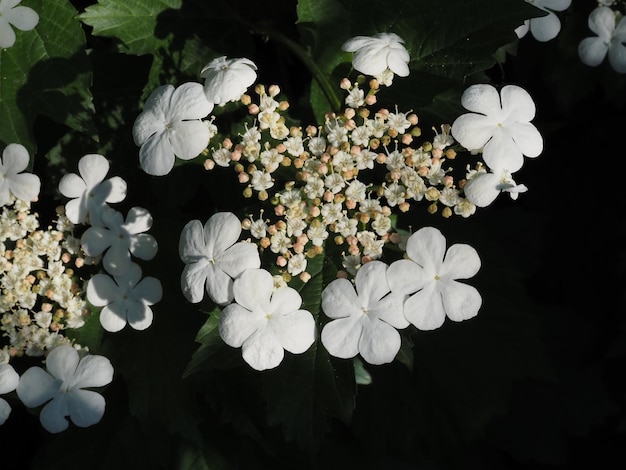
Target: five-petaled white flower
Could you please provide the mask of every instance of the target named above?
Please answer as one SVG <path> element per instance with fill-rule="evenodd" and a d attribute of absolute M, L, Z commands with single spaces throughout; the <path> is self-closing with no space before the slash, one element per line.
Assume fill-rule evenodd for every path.
<path fill-rule="evenodd" d="M 325 325 L 321 333 L 321 341 L 331 355 L 342 358 L 351 358 L 359 354 L 368 363 L 377 365 L 392 362 L 401 347 L 401 338 L 396 328 L 400 329 L 408 327 L 409 323 L 403 314 L 403 304 L 407 296 L 391 292 L 386 279 L 387 265 L 379 261 L 371 261 L 360 268 L 357 272 L 354 286 L 349 280 L 342 278 L 333 281 L 322 291 L 322 308 L 325 314 L 333 320 Z"/>
<path fill-rule="evenodd" d="M 315 320 L 309 311 L 301 309 L 302 300 L 298 292 L 290 287 L 281 287 L 274 289 L 273 277 L 268 271 L 261 269 L 251 269 L 242 273 L 240 277 L 234 281 L 233 289 L 235 302 L 225 307 L 221 314 L 219 332 L 225 343 L 233 347 L 242 347 L 242 358 L 253 368 L 260 371 L 275 368 L 284 359 L 284 349 L 296 355 L 305 352 L 315 341 Z"/>
<path fill-rule="evenodd" d="M 14 45 L 16 37 L 12 27 L 13 26 L 22 31 L 29 31 L 35 28 L 39 21 L 39 15 L 32 9 L 25 6 L 18 6 L 21 0 L 0 0 L 0 48 L 8 48 Z"/>
<path fill-rule="evenodd" d="M 549 15 L 528 19 L 514 31 L 520 39 L 527 34 L 529 30 L 535 39 L 542 42 L 546 42 L 556 37 L 559 33 L 561 29 L 561 24 L 560 20 L 554 11 L 565 11 L 570 5 L 572 0 L 525 0 L 529 3 L 541 10 L 548 13 Z"/>
<path fill-rule="evenodd" d="M 379 33 L 372 37 L 364 36 L 357 36 L 350 39 L 342 45 L 342 50 L 349 52 L 354 52 L 352 63 L 354 69 L 364 74 L 373 76 L 380 75 L 388 69 L 399 76 L 404 77 L 408 76 L 410 71 L 408 65 L 410 60 L 410 56 L 403 44 L 404 42 L 399 36 L 394 33 Z"/>
<path fill-rule="evenodd" d="M 257 66 L 250 60 L 245 58 L 227 59 L 225 55 L 210 61 L 202 70 L 200 76 L 205 79 L 204 90 L 207 99 L 212 103 L 222 105 L 230 101 L 238 100 L 255 81 L 257 77 Z"/>
<path fill-rule="evenodd" d="M 233 286 L 233 279 L 239 277 L 246 269 L 259 268 L 261 263 L 256 245 L 246 242 L 238 242 L 242 230 L 240 221 L 233 213 L 225 212 L 218 212 L 210 217 L 203 227 L 199 220 L 193 220 L 187 223 L 181 233 L 179 245 L 180 258 L 186 265 L 181 276 L 181 287 L 184 295 L 191 303 L 199 303 L 203 298 L 205 289 L 210 298 L 219 305 L 226 305 L 234 299 Z"/>
<path fill-rule="evenodd" d="M 131 266 L 131 254 L 143 260 L 149 260 L 155 257 L 158 250 L 158 245 L 153 235 L 141 233 L 151 229 L 153 218 L 145 208 L 134 207 L 129 210 L 125 221 L 121 213 L 110 208 L 102 213 L 103 227 L 90 227 L 83 234 L 81 238 L 81 244 L 85 252 L 90 256 L 98 256 L 105 252 L 103 259 L 103 266 L 108 273 L 115 276 L 124 275 Z"/>
<path fill-rule="evenodd" d="M 5 394 L 11 392 L 17 388 L 19 381 L 19 375 L 15 371 L 11 365 L 2 363 L 4 364 L 0 364 L 0 394 Z M 4 424 L 10 414 L 11 410 L 10 406 L 4 398 L 0 398 L 0 425 Z"/>
<path fill-rule="evenodd" d="M 446 240 L 438 229 L 431 227 L 425 227 L 412 234 L 407 241 L 406 251 L 407 259 L 399 260 L 391 264 L 387 272 L 387 278 L 391 291 L 410 296 L 404 303 L 404 314 L 408 321 L 421 330 L 432 330 L 442 326 L 446 317 L 454 321 L 462 321 L 473 317 L 477 314 L 483 301 L 479 293 L 474 287 L 456 280 L 470 278 L 478 272 L 481 263 L 476 250 L 467 244 L 455 244 L 446 250 Z"/>
<path fill-rule="evenodd" d="M 41 183 L 39 177 L 30 173 L 22 173 L 27 167 L 30 160 L 27 149 L 23 145 L 13 143 L 6 146 L 2 154 L 2 159 L 0 159 L 0 207 L 10 202 L 11 198 L 11 194 L 16 198 L 28 202 L 34 200 L 39 194 Z"/>
<path fill-rule="evenodd" d="M 175 157 L 185 160 L 193 159 L 205 149 L 212 135 L 208 122 L 201 121 L 213 110 L 213 103 L 208 101 L 200 83 L 188 82 L 176 88 L 171 85 L 163 85 L 154 90 L 145 103 L 144 110 L 137 118 L 133 126 L 133 134 L 134 142 L 140 147 L 140 166 L 147 173 L 154 176 L 160 176 L 168 174 L 173 168 L 175 161 Z"/>
<path fill-rule="evenodd" d="M 535 104 L 527 91 L 515 85 L 504 86 L 499 94 L 495 87 L 487 84 L 475 84 L 466 89 L 461 98 L 462 105 L 472 113 L 463 114 L 454 121 L 451 131 L 454 138 L 464 147 L 469 150 L 482 149 L 484 161 L 491 168 L 506 168 L 511 172 L 517 172 L 523 165 L 523 156 L 536 157 L 543 151 L 543 140 L 537 128 L 529 122 L 535 117 Z"/>
<path fill-rule="evenodd" d="M 89 224 L 102 227 L 101 212 L 107 207 L 105 203 L 117 203 L 123 201 L 126 196 L 127 188 L 126 182 L 121 178 L 117 176 L 104 180 L 110 168 L 109 162 L 104 156 L 97 154 L 86 154 L 79 160 L 78 167 L 80 176 L 74 173 L 70 173 L 63 176 L 59 183 L 59 191 L 65 196 L 72 199 L 65 204 L 65 214 L 71 222 L 75 224 L 84 223 L 89 216 Z"/>
<path fill-rule="evenodd" d="M 162 299 L 162 286 L 159 280 L 149 276 L 142 279 L 142 271 L 139 265 L 132 263 L 126 274 L 114 277 L 114 280 L 106 274 L 97 274 L 90 279 L 87 286 L 87 298 L 95 307 L 104 307 L 100 313 L 100 322 L 104 329 L 110 332 L 117 332 L 124 328 L 127 323 L 135 330 L 144 330 L 152 324 L 153 313 L 150 307 Z"/>
<path fill-rule="evenodd" d="M 40 421 L 44 428 L 53 434 L 66 430 L 69 425 L 67 417 L 78 427 L 88 427 L 100 421 L 105 411 L 105 401 L 101 394 L 84 388 L 105 386 L 112 381 L 114 370 L 108 358 L 96 355 L 88 355 L 79 360 L 79 354 L 72 346 L 62 345 L 51 350 L 46 359 L 46 371 L 37 366 L 29 368 L 22 376 L 17 387 L 17 395 L 28 408 L 37 407 L 47 402 L 40 414 Z"/>
<path fill-rule="evenodd" d="M 592 11 L 588 18 L 588 26 L 598 36 L 585 38 L 580 42 L 578 50 L 580 59 L 584 64 L 594 67 L 600 65 L 608 54 L 609 62 L 615 71 L 619 73 L 626 73 L 626 29 L 626 17 L 622 17 L 616 27 L 616 16 L 614 11 L 607 7 L 602 6 L 597 8 Z"/>
<path fill-rule="evenodd" d="M 527 191 L 527 187 L 522 184 L 518 185 L 512 178 L 511 172 L 505 169 L 492 169 L 492 172 L 481 171 L 471 177 L 463 187 L 465 197 L 473 204 L 478 207 L 485 207 L 492 203 L 501 192 L 509 192 L 511 199 L 516 200 L 519 194 Z"/>

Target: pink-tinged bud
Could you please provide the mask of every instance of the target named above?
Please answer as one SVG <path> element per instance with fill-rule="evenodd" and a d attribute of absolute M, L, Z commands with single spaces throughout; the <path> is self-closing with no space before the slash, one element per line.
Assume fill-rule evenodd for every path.
<path fill-rule="evenodd" d="M 372 261 L 372 257 L 370 256 L 363 256 L 361 260 L 362 265 L 364 265 Z"/>
<path fill-rule="evenodd" d="M 243 230 L 249 230 L 251 226 L 251 220 L 247 219 L 243 219 L 241 223 L 241 226 Z"/>
<path fill-rule="evenodd" d="M 338 279 L 346 279 L 348 278 L 348 274 L 346 271 L 340 270 L 339 270 L 336 275 Z"/>
<path fill-rule="evenodd" d="M 241 153 L 242 152 L 237 149 L 236 149 L 230 153 L 230 157 L 231 161 L 235 161 L 236 162 L 240 160 L 242 155 Z"/>
<path fill-rule="evenodd" d="M 422 167 L 419 167 L 418 171 L 417 171 L 419 175 L 423 177 L 427 176 L 429 171 L 428 167 L 424 166 L 420 166 Z"/>
<path fill-rule="evenodd" d="M 252 100 L 250 96 L 251 95 L 245 94 L 241 96 L 241 103 L 245 106 L 247 106 L 251 104 Z"/>
<path fill-rule="evenodd" d="M 278 85 L 274 84 L 270 86 L 269 85 L 268 91 L 269 95 L 273 98 L 279 94 L 280 92 L 280 88 Z"/>
<path fill-rule="evenodd" d="M 85 262 L 83 258 L 78 258 L 74 261 L 74 265 L 78 268 L 79 268 L 83 267 Z"/>
<path fill-rule="evenodd" d="M 434 148 L 433 149 L 431 153 L 431 154 L 433 158 L 439 160 L 443 155 L 443 150 L 440 148 L 436 148 L 438 147 Z"/>
<path fill-rule="evenodd" d="M 357 203 L 355 200 L 351 199 L 347 199 L 345 202 L 346 207 L 348 210 L 352 210 L 356 208 L 357 204 Z"/>
<path fill-rule="evenodd" d="M 431 166 L 436 166 L 441 164 L 440 159 L 436 157 L 433 157 L 431 160 Z"/>
<path fill-rule="evenodd" d="M 453 177 L 449 175 L 448 175 L 443 178 L 443 185 L 448 188 L 453 186 L 454 182 Z"/>
<path fill-rule="evenodd" d="M 344 116 L 348 119 L 353 119 L 356 113 L 356 111 L 352 108 L 346 108 L 344 112 Z"/>
<path fill-rule="evenodd" d="M 352 235 L 349 235 L 346 239 L 347 243 L 351 246 L 355 246 L 358 244 L 358 240 L 356 236 Z"/>
<path fill-rule="evenodd" d="M 313 206 L 309 209 L 309 213 L 311 217 L 315 218 L 319 216 L 321 212 L 320 213 L 320 208 L 317 206 Z"/>
<path fill-rule="evenodd" d="M 399 244 L 401 240 L 401 236 L 398 233 L 394 232 L 389 235 L 389 239 L 392 243 L 397 244 Z"/>
<path fill-rule="evenodd" d="M 280 267 L 285 267 L 287 264 L 287 260 L 282 256 L 278 256 L 276 260 L 276 265 Z"/>
<path fill-rule="evenodd" d="M 352 84 L 348 78 L 343 78 L 340 82 L 340 88 L 344 90 L 350 90 L 352 86 Z"/>
<path fill-rule="evenodd" d="M 271 242 L 269 238 L 268 237 L 264 237 L 259 241 L 259 245 L 264 249 L 270 246 L 271 244 Z"/>
<path fill-rule="evenodd" d="M 381 213 L 385 216 L 390 216 L 392 212 L 390 207 L 388 206 L 382 206 L 381 209 Z"/>
<path fill-rule="evenodd" d="M 303 283 L 307 283 L 311 278 L 311 274 L 305 271 L 306 272 L 302 272 L 299 277 L 300 279 Z"/>
<path fill-rule="evenodd" d="M 238 177 L 239 183 L 244 184 L 249 182 L 249 178 L 250 179 L 248 174 L 244 172 L 240 172 L 239 174 L 238 172 Z"/>
<path fill-rule="evenodd" d="M 336 114 L 333 112 L 329 112 L 325 114 L 325 119 L 332 120 L 336 118 Z"/>
<path fill-rule="evenodd" d="M 401 142 L 405 145 L 409 145 L 412 143 L 413 139 L 413 137 L 409 134 L 403 134 L 401 140 Z"/>
<path fill-rule="evenodd" d="M 276 222 L 276 228 L 280 231 L 285 231 L 287 226 L 285 221 L 284 220 L 280 220 Z"/>
<path fill-rule="evenodd" d="M 383 153 L 379 153 L 376 158 L 376 162 L 380 164 L 384 164 L 386 160 L 386 155 Z"/>
<path fill-rule="evenodd" d="M 358 245 L 350 245 L 348 249 L 349 253 L 352 255 L 358 255 L 360 252 Z"/>
<path fill-rule="evenodd" d="M 230 138 L 226 137 L 222 142 L 222 146 L 227 149 L 230 150 L 234 144 Z"/>
<path fill-rule="evenodd" d="M 313 137 L 317 134 L 318 128 L 312 125 L 310 125 L 306 127 L 306 132 L 307 136 L 312 137 Z"/>
<path fill-rule="evenodd" d="M 352 119 L 350 119 L 345 122 L 344 127 L 349 130 L 353 130 L 356 128 L 356 124 L 354 120 Z"/>
<path fill-rule="evenodd" d="M 284 111 L 288 109 L 289 107 L 289 102 L 285 100 L 281 101 L 280 101 L 278 105 L 278 110 L 280 111 Z"/>
<path fill-rule="evenodd" d="M 365 103 L 369 106 L 370 106 L 374 105 L 377 101 L 377 99 L 375 95 L 373 94 L 368 94 L 365 98 Z"/>
<path fill-rule="evenodd" d="M 271 236 L 276 234 L 277 232 L 277 228 L 275 224 L 271 224 L 273 225 L 268 226 L 267 231 L 267 233 Z"/>
<path fill-rule="evenodd" d="M 287 156 L 285 156 L 281 161 L 281 165 L 285 167 L 291 166 L 292 162 L 291 158 L 290 158 Z"/>
<path fill-rule="evenodd" d="M 304 245 L 299 243 L 295 243 L 292 248 L 295 253 L 298 254 L 303 253 L 305 248 L 305 246 Z"/>
<path fill-rule="evenodd" d="M 389 114 L 389 110 L 385 108 L 381 108 L 376 114 L 380 117 L 383 118 L 387 118 Z"/>
<path fill-rule="evenodd" d="M 325 191 L 324 195 L 323 196 L 323 200 L 328 203 L 334 200 L 334 194 L 330 191 Z"/>
<path fill-rule="evenodd" d="M 307 235 L 303 233 L 297 237 L 297 243 L 299 244 L 306 245 L 306 244 L 309 240 L 308 236 Z"/>
<path fill-rule="evenodd" d="M 70 254 L 66 252 L 67 253 L 63 253 L 63 256 L 62 254 L 61 259 L 64 264 L 68 264 L 71 260 L 71 256 Z"/>
<path fill-rule="evenodd" d="M 216 165 L 214 161 L 211 159 L 207 159 L 203 162 L 203 166 L 205 170 L 212 170 L 215 166 Z"/>
<path fill-rule="evenodd" d="M 317 168 L 317 172 L 322 175 L 326 175 L 328 172 L 328 166 L 324 164 L 322 164 Z"/>
<path fill-rule="evenodd" d="M 417 125 L 419 121 L 418 116 L 414 113 L 412 113 L 407 116 L 407 120 L 409 121 L 411 125 Z"/>
<path fill-rule="evenodd" d="M 398 206 L 399 210 L 404 213 L 409 211 L 408 210 L 410 209 L 410 205 L 407 201 L 400 203 Z"/>
<path fill-rule="evenodd" d="M 260 112 L 260 108 L 259 107 L 257 104 L 253 103 L 248 106 L 248 110 L 249 114 L 255 115 L 259 113 Z"/>
<path fill-rule="evenodd" d="M 390 170 L 389 176 L 392 181 L 397 181 L 401 178 L 402 174 L 399 170 L 392 170 L 391 172 Z"/>
<path fill-rule="evenodd" d="M 380 88 L 380 84 L 378 80 L 376 79 L 372 79 L 369 81 L 369 85 L 370 89 L 374 90 L 378 90 Z"/>
<path fill-rule="evenodd" d="M 285 210 L 284 206 L 279 204 L 279 205 L 276 206 L 274 210 L 276 216 L 282 216 L 285 214 Z"/>

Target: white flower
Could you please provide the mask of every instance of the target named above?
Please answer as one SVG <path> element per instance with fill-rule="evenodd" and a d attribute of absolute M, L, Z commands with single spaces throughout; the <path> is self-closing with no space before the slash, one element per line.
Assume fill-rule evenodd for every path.
<path fill-rule="evenodd" d="M 68 415 L 75 426 L 88 427 L 100 421 L 105 411 L 105 399 L 98 393 L 84 388 L 105 386 L 111 382 L 113 377 L 113 367 L 106 357 L 95 355 L 88 355 L 79 360 L 79 354 L 72 346 L 62 345 L 51 350 L 46 359 L 47 372 L 39 367 L 31 367 L 22 375 L 17 388 L 18 397 L 28 407 L 33 408 L 48 402 L 41 411 L 40 420 L 44 428 L 53 434 L 66 430 L 69 424 L 66 418 Z"/>
<path fill-rule="evenodd" d="M 607 7 L 598 7 L 591 12 L 588 19 L 588 26 L 598 36 L 585 38 L 580 42 L 578 50 L 580 59 L 584 64 L 594 67 L 603 62 L 608 53 L 609 62 L 613 68 L 619 73 L 626 73 L 626 24 L 626 17 L 622 17 L 616 27 L 616 16 L 614 11 Z"/>
<path fill-rule="evenodd" d="M 519 39 L 523 37 L 530 31 L 534 38 L 542 42 L 546 42 L 556 37 L 560 31 L 561 27 L 561 23 L 554 11 L 565 11 L 570 5 L 572 0 L 525 0 L 529 3 L 547 13 L 547 16 L 536 17 L 525 21 L 522 25 L 517 28 L 515 31 Z"/>
<path fill-rule="evenodd" d="M 506 168 L 512 172 L 518 171 L 523 165 L 523 156 L 536 157 L 543 151 L 543 140 L 538 130 L 530 121 L 535 117 L 535 105 L 529 94 L 523 89 L 514 85 L 504 86 L 499 94 L 495 87 L 485 84 L 475 84 L 466 89 L 461 98 L 462 105 L 472 113 L 463 114 L 455 120 L 452 126 L 452 135 L 462 146 L 469 150 L 482 149 L 484 161 L 490 167 Z"/>
<path fill-rule="evenodd" d="M 473 204 L 478 207 L 485 207 L 492 203 L 501 192 L 508 192 L 513 200 L 517 199 L 519 194 L 527 191 L 526 185 L 517 185 L 513 179 L 511 173 L 504 169 L 498 171 L 494 171 L 490 173 L 484 172 L 475 175 L 467 182 L 463 188 L 464 193 L 467 199 Z"/>
<path fill-rule="evenodd" d="M 104 307 L 100 314 L 100 321 L 104 329 L 110 332 L 117 332 L 124 328 L 127 322 L 135 330 L 144 330 L 152 324 L 153 313 L 150 307 L 162 299 L 162 287 L 159 280 L 149 276 L 141 279 L 142 271 L 139 265 L 131 263 L 127 273 L 119 276 L 115 276 L 114 280 L 106 274 L 97 274 L 90 279 L 87 286 L 87 300 L 96 307 Z"/>
<path fill-rule="evenodd" d="M 181 233 L 179 245 L 179 252 L 181 260 L 186 264 L 181 277 L 181 285 L 183 293 L 189 302 L 198 303 L 203 299 L 205 289 L 210 298 L 219 305 L 225 305 L 233 301 L 233 279 L 241 275 L 245 270 L 260 267 L 260 259 L 256 245 L 246 242 L 238 242 L 242 230 L 240 221 L 233 213 L 220 212 L 211 216 L 203 227 L 199 220 L 193 220 L 187 223 Z"/>
<path fill-rule="evenodd" d="M 402 77 L 409 76 L 409 69 L 408 64 L 410 60 L 409 54 L 403 44 L 404 42 L 399 36 L 393 33 L 380 33 L 372 37 L 362 36 L 354 37 L 345 42 L 342 46 L 342 50 L 349 52 L 354 52 L 352 63 L 354 69 L 364 74 L 373 76 L 383 74 L 388 68 L 394 73 Z"/>
<path fill-rule="evenodd" d="M 228 59 L 224 56 L 211 60 L 202 70 L 200 76 L 205 79 L 204 88 L 204 92 L 207 99 L 212 103 L 222 105 L 230 101 L 238 100 L 255 81 L 257 77 L 257 67 L 251 60 L 244 58 Z"/>
<path fill-rule="evenodd" d="M 11 392 L 17 388 L 19 381 L 19 376 L 15 371 L 11 365 L 4 363 L 0 363 L 0 395 Z M 0 398 L 0 425 L 4 424 L 10 414 L 11 410 L 10 406 L 4 398 Z"/>
<path fill-rule="evenodd" d="M 159 176 L 168 174 L 173 168 L 175 161 L 175 157 L 185 160 L 193 159 L 205 149 L 212 135 L 211 130 L 208 123 L 201 120 L 211 112 L 214 105 L 207 100 L 201 84 L 188 82 L 175 89 L 172 85 L 161 86 L 151 93 L 146 102 L 143 111 L 137 118 L 133 126 L 133 138 L 136 145 L 141 146 L 139 155 L 141 168 L 150 175 Z"/>
<path fill-rule="evenodd" d="M 131 265 L 131 254 L 143 260 L 149 260 L 155 257 L 158 250 L 158 244 L 152 235 L 141 233 L 151 229 L 153 218 L 145 208 L 134 207 L 129 210 L 125 220 L 120 212 L 110 209 L 102 214 L 103 227 L 91 227 L 84 232 L 81 238 L 81 244 L 86 254 L 90 256 L 99 256 L 106 250 L 103 260 L 103 265 L 108 273 L 117 276 L 125 274 Z"/>
<path fill-rule="evenodd" d="M 32 9 L 25 6 L 17 6 L 21 0 L 0 0 L 0 48 L 8 48 L 14 45 L 16 37 L 12 27 L 13 26 L 22 31 L 29 31 L 35 28 L 39 21 L 39 15 Z"/>
<path fill-rule="evenodd" d="M 431 227 L 425 227 L 412 234 L 407 241 L 406 246 L 407 259 L 396 261 L 391 264 L 387 272 L 387 279 L 392 292 L 411 295 L 404 303 L 404 314 L 409 322 L 421 330 L 431 330 L 442 326 L 446 316 L 455 321 L 462 321 L 473 317 L 477 314 L 482 302 L 481 296 L 475 288 L 456 280 L 470 278 L 478 272 L 481 263 L 476 250 L 467 244 L 455 244 L 446 250 L 446 240 L 438 229 Z"/>
<path fill-rule="evenodd" d="M 233 347 L 242 347 L 242 358 L 253 368 L 260 371 L 275 368 L 284 359 L 284 349 L 296 355 L 305 352 L 315 341 L 315 321 L 310 312 L 300 309 L 302 300 L 298 292 L 290 287 L 280 287 L 274 290 L 274 283 L 272 275 L 263 269 L 252 269 L 244 272 L 234 283 L 233 289 L 235 302 L 225 307 L 220 317 L 219 332 L 224 342 Z"/>
<path fill-rule="evenodd" d="M 22 173 L 28 166 L 30 159 L 27 149 L 23 146 L 19 144 L 9 144 L 4 148 L 0 162 L 0 206 L 3 206 L 11 201 L 11 194 L 16 198 L 28 202 L 34 200 L 39 194 L 41 184 L 38 176 L 30 173 Z"/>
<path fill-rule="evenodd" d="M 116 176 L 103 181 L 110 168 L 108 160 L 104 156 L 97 154 L 89 154 L 83 156 L 78 163 L 79 175 L 72 173 L 64 175 L 59 184 L 59 190 L 65 197 L 72 198 L 65 206 L 65 212 L 68 219 L 75 224 L 84 223 L 89 215 L 89 224 L 96 226 L 102 226 L 101 213 L 106 203 L 115 203 L 123 201 L 126 196 L 127 186 L 125 181 L 121 178 Z"/>
<path fill-rule="evenodd" d="M 321 334 L 321 341 L 331 355 L 342 358 L 351 358 L 359 354 L 368 363 L 377 365 L 392 362 L 401 347 L 401 338 L 396 328 L 405 328 L 410 324 L 403 315 L 403 303 L 406 296 L 390 292 L 390 288 L 386 280 L 387 265 L 379 261 L 371 261 L 360 268 L 356 273 L 355 286 L 347 279 L 340 278 L 333 281 L 322 291 L 322 308 L 325 314 L 333 320 L 325 325 Z"/>

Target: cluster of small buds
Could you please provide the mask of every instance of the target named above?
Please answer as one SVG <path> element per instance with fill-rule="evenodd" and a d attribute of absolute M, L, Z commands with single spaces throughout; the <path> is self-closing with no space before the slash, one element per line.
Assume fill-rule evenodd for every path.
<path fill-rule="evenodd" d="M 81 267 L 94 261 L 85 257 L 80 248 L 80 241 L 72 235 L 74 225 L 62 214 L 58 214 L 56 228 L 48 227 L 45 231 L 39 228 L 38 214 L 30 212 L 30 202 L 15 200 L 3 207 L 0 219 L 0 330 L 8 341 L 0 350 L 0 364 L 8 361 L 11 356 L 41 356 L 48 350 L 62 344 L 69 344 L 70 340 L 61 333 L 66 328 L 81 328 L 89 311 L 84 296 L 83 286 L 77 274 Z"/>
<path fill-rule="evenodd" d="M 455 214 L 466 218 L 475 213 L 476 207 L 463 197 L 462 188 L 465 179 L 455 181 L 448 163 L 457 158 L 449 125 L 442 125 L 438 132 L 435 128 L 432 141 L 415 142 L 422 134 L 416 113 L 392 112 L 387 109 L 372 110 L 380 83 L 375 79 L 370 80 L 367 94 L 359 87 L 364 81 L 361 76 L 354 84 L 345 78 L 340 85 L 348 94 L 344 111 L 339 115 L 327 114 L 325 126 L 287 127 L 285 117 L 280 112 L 288 108 L 288 102 L 275 100 L 281 91 L 277 86 L 256 85 L 258 104 L 253 103 L 251 96 L 244 95 L 241 100 L 255 118 L 235 143 L 231 138 L 225 138 L 219 149 L 212 149 L 204 168 L 233 167 L 240 183 L 245 184 L 244 197 L 271 202 L 272 214 L 267 210 L 242 221 L 242 228 L 248 231 L 261 250 L 273 253 L 277 270 L 288 282 L 294 275 L 306 282 L 310 275 L 307 271 L 307 260 L 324 252 L 325 244 L 330 240 L 342 248 L 345 270 L 353 275 L 363 263 L 382 257 L 384 244 L 400 242 L 400 236 L 394 232 L 391 215 L 394 211 L 407 212 L 411 207 L 411 203 L 425 201 L 430 215 L 439 212 L 444 218 Z M 275 172 L 281 168 L 286 169 L 278 179 Z"/>

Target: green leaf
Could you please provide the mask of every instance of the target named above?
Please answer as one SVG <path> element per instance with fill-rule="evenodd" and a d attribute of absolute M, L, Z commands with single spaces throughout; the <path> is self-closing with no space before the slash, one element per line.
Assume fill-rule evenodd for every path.
<path fill-rule="evenodd" d="M 33 125 L 38 115 L 45 115 L 57 122 L 95 138 L 95 131 L 92 122 L 94 111 L 90 89 L 92 75 L 90 63 L 85 52 L 85 37 L 80 24 L 75 18 L 76 10 L 66 0 L 25 0 L 21 5 L 30 7 L 39 14 L 39 22 L 33 31 L 16 31 L 16 43 L 8 49 L 0 49 L 0 138 L 5 144 L 20 143 L 33 155 L 37 149 L 37 137 L 33 132 Z"/>

